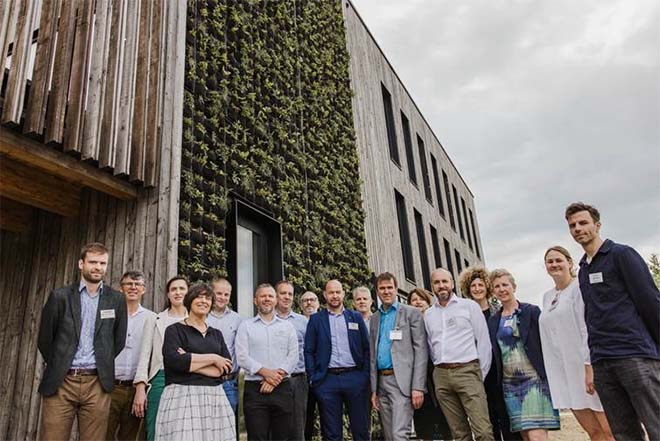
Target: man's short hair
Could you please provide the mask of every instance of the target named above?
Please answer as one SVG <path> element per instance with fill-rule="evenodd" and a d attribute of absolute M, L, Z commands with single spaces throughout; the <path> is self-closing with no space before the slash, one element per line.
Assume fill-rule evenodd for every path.
<path fill-rule="evenodd" d="M 232 289 L 232 285 L 229 281 L 229 280 L 224 277 L 215 275 L 217 276 L 212 277 L 211 284 L 220 283 L 225 283 L 230 287 L 228 288 Z"/>
<path fill-rule="evenodd" d="M 383 272 L 376 277 L 375 282 L 375 287 L 378 288 L 379 284 L 382 282 L 386 281 L 390 281 L 390 280 L 394 282 L 395 288 L 398 287 L 398 282 L 396 278 L 393 273 L 387 272 Z"/>
<path fill-rule="evenodd" d="M 590 215 L 595 223 L 600 222 L 600 214 L 597 208 L 591 205 L 580 202 L 576 202 L 571 204 L 566 208 L 565 213 L 565 219 L 567 220 L 572 215 L 582 211 L 587 211 Z"/>
<path fill-rule="evenodd" d="M 122 282 L 127 279 L 144 281 L 145 279 L 144 273 L 138 270 L 130 270 L 125 272 L 122 276 L 120 280 Z"/>
<path fill-rule="evenodd" d="M 355 298 L 355 297 L 359 292 L 363 292 L 367 294 L 370 299 L 372 299 L 372 297 L 371 292 L 369 288 L 364 286 L 360 286 L 355 288 L 354 288 L 352 292 L 352 297 Z"/>
<path fill-rule="evenodd" d="M 214 293 L 212 287 L 205 283 L 199 283 L 192 286 L 188 291 L 184 298 L 183 303 L 186 309 L 190 312 L 191 305 L 194 299 L 202 295 L 210 298 L 211 304 L 210 309 L 212 310 L 214 305 L 215 299 Z"/>
<path fill-rule="evenodd" d="M 92 242 L 94 243 L 89 243 L 83 246 L 81 250 L 80 256 L 80 260 L 85 260 L 87 253 L 100 254 L 109 254 L 109 250 L 104 244 L 97 242 Z"/>
<path fill-rule="evenodd" d="M 294 287 L 293 283 L 285 279 L 284 279 L 277 281 L 274 287 L 274 288 L 277 293 L 278 288 L 283 285 L 288 285 L 292 287 L 290 288 L 294 288 Z"/>
<path fill-rule="evenodd" d="M 254 291 L 254 296 L 255 298 L 257 293 L 260 289 L 269 288 L 275 290 L 273 286 L 269 283 L 262 283 L 257 286 L 256 287 Z"/>

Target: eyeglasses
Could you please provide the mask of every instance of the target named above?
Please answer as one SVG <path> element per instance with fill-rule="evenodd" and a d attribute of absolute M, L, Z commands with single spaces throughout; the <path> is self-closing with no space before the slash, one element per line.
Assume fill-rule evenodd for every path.
<path fill-rule="evenodd" d="M 318 300 L 313 298 L 308 298 L 306 299 L 301 299 L 302 304 L 303 303 L 308 303 L 315 302 Z"/>
<path fill-rule="evenodd" d="M 144 286 L 144 283 L 142 282 L 122 282 L 121 284 L 122 286 L 131 287 L 139 287 Z"/>

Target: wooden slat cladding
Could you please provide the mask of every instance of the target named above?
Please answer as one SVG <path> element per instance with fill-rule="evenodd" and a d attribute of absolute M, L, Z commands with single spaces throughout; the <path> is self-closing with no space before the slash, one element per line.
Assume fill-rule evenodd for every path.
<path fill-rule="evenodd" d="M 186 16 L 186 3 L 179 1 L 150 0 L 2 0 L 0 7 L 0 66 L 10 65 L 0 121 L 6 125 L 22 127 L 24 133 L 120 176 L 125 176 L 132 182 L 156 187 L 158 181 L 161 138 L 169 131 L 163 117 L 164 94 L 171 95 L 172 85 L 163 81 L 165 71 L 173 69 L 172 63 L 184 61 L 166 55 L 176 50 L 165 41 L 178 31 L 170 28 L 178 24 L 169 17 Z M 38 34 L 36 43 L 31 39 Z"/>

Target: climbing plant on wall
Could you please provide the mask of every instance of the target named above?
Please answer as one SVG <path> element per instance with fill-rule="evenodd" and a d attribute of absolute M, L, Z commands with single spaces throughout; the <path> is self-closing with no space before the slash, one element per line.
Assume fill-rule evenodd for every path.
<path fill-rule="evenodd" d="M 234 1 L 190 0 L 188 5 L 179 256 L 179 271 L 193 279 L 208 278 L 211 273 L 225 273 L 227 257 L 225 245 L 226 222 L 233 192 L 272 213 L 282 226 L 285 276 L 298 286 L 318 290 L 329 277 L 338 277 L 350 286 L 365 282 L 369 278 L 364 231 L 364 223 L 353 122 L 344 24 L 340 1 L 290 0 L 240 0 Z"/>

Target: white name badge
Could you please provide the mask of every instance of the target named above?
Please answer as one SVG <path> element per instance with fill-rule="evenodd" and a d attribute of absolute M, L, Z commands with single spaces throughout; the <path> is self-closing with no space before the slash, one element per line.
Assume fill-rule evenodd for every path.
<path fill-rule="evenodd" d="M 358 323 L 353 322 L 349 322 L 348 325 L 348 329 L 351 330 L 359 330 L 359 326 Z"/>
<path fill-rule="evenodd" d="M 591 273 L 589 274 L 589 278 L 590 284 L 602 283 L 603 281 L 603 277 L 602 272 L 597 272 L 599 273 Z"/>
<path fill-rule="evenodd" d="M 114 319 L 115 317 L 115 310 L 113 309 L 108 309 L 106 310 L 102 310 L 100 311 L 100 315 L 101 319 Z"/>
<path fill-rule="evenodd" d="M 397 340 L 402 340 L 402 331 L 400 330 L 394 330 L 390 331 L 390 340 L 394 341 Z"/>

